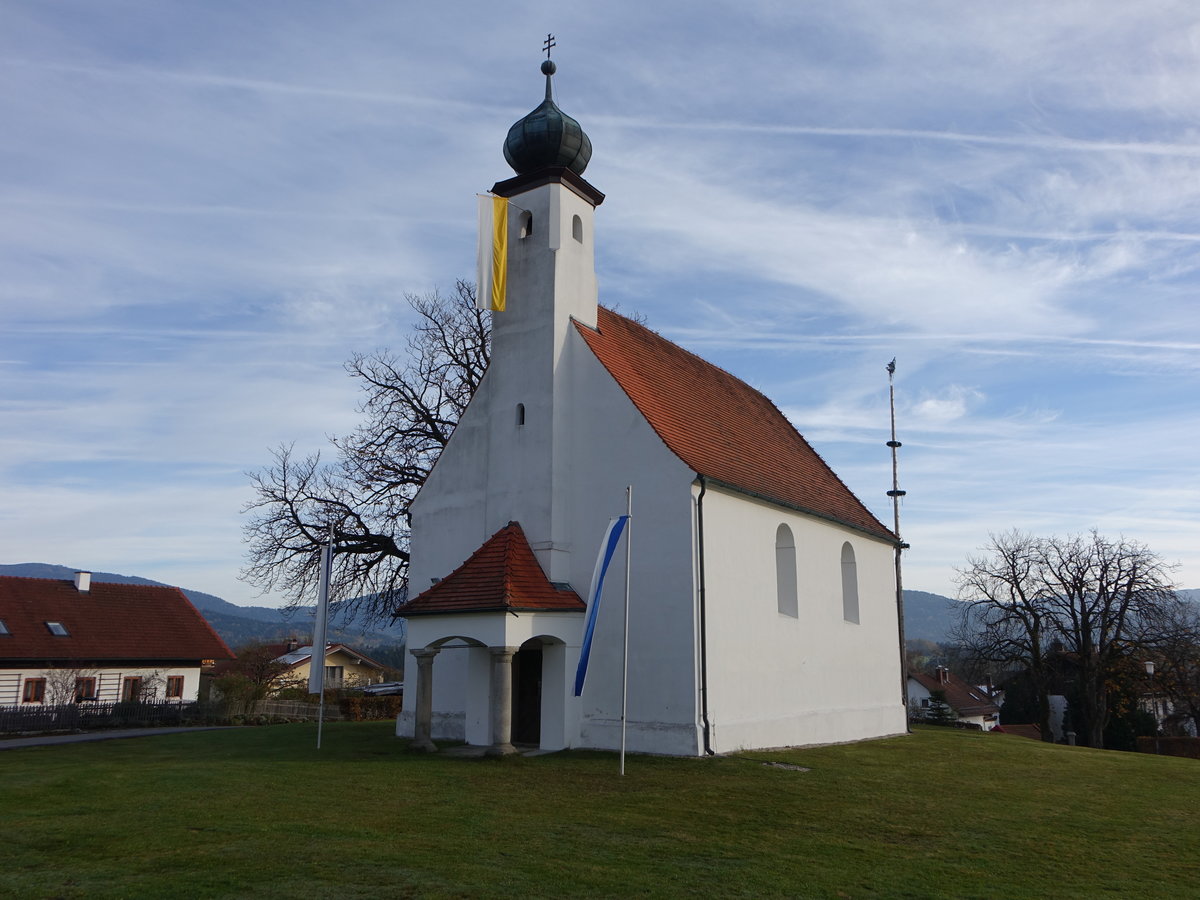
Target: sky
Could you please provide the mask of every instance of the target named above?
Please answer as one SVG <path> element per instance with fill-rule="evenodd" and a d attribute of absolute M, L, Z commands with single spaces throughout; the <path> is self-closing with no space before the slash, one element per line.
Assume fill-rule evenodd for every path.
<path fill-rule="evenodd" d="M 595 151 L 585 177 L 608 197 L 596 213 L 596 253 L 602 303 L 644 316 L 648 325 L 769 395 L 881 521 L 891 524 L 887 362 L 894 357 L 906 587 L 953 595 L 955 572 L 997 532 L 1070 535 L 1094 529 L 1146 543 L 1177 568 L 1180 586 L 1200 588 L 1200 309 L 1200 6 L 1192 2 L 777 2 L 773 0 L 558 3 L 167 0 L 0 0 L 0 563 L 43 562 L 147 577 L 252 605 L 283 602 L 239 581 L 249 477 L 281 442 L 312 452 L 355 427 L 358 389 L 341 365 L 352 353 L 402 347 L 411 320 L 404 300 L 474 277 L 476 195 L 511 175 L 500 150 L 509 126 L 542 101 L 541 42 L 555 34 L 556 100 L 589 134 Z"/>

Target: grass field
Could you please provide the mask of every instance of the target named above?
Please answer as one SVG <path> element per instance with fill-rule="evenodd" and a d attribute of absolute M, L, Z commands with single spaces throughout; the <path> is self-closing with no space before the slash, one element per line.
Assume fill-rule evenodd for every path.
<path fill-rule="evenodd" d="M 1190 760 L 1049 746 L 1013 737 L 924 728 L 911 736 L 837 747 L 746 754 L 705 760 L 629 757 L 623 779 L 611 754 L 576 752 L 528 758 L 470 759 L 408 754 L 388 723 L 326 725 L 323 750 L 314 750 L 315 725 L 248 728 L 0 752 L 0 895 L 7 897 L 678 897 L 1200 897 L 1200 763 Z"/>

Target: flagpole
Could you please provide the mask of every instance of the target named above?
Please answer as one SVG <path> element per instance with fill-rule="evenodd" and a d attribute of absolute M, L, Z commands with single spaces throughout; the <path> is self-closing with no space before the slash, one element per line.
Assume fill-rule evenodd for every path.
<path fill-rule="evenodd" d="M 314 626 L 314 637 L 312 651 L 310 658 L 310 686 L 315 675 L 320 690 L 317 739 L 316 749 L 321 750 L 325 696 L 324 664 L 327 628 L 329 584 L 331 575 L 333 544 L 333 526 L 331 522 L 327 542 L 322 548 L 320 562 L 318 604 Z"/>
<path fill-rule="evenodd" d="M 626 543 L 623 652 L 621 725 L 620 775 L 625 775 L 626 726 L 627 712 L 627 690 L 630 590 L 631 533 L 632 523 L 632 485 L 627 487 L 626 533 L 625 537 Z"/>

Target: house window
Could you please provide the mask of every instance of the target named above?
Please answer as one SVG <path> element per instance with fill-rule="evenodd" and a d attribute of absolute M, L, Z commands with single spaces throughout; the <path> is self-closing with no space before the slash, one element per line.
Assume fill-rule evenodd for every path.
<path fill-rule="evenodd" d="M 859 615 L 859 600 L 856 561 L 851 543 L 847 542 L 842 545 L 841 561 L 843 617 L 845 621 L 858 624 L 860 620 Z"/>
<path fill-rule="evenodd" d="M 785 524 L 780 524 L 777 529 L 775 543 L 775 552 L 777 587 L 777 608 L 779 613 L 792 617 L 798 617 L 798 601 L 796 551 L 794 539 L 790 528 Z"/>
<path fill-rule="evenodd" d="M 45 624 L 52 635 L 57 636 L 69 636 L 69 632 L 67 629 L 62 623 L 54 621 L 46 621 Z"/>
<path fill-rule="evenodd" d="M 22 698 L 22 702 L 29 703 L 40 703 L 44 702 L 46 678 L 29 678 L 25 680 Z"/>
<path fill-rule="evenodd" d="M 330 686 L 335 688 L 341 686 L 344 678 L 344 666 L 325 666 L 325 671 L 324 680 Z"/>
<path fill-rule="evenodd" d="M 518 427 L 524 426 L 525 422 L 525 407 L 523 403 L 518 403 L 516 407 L 516 423 Z"/>
<path fill-rule="evenodd" d="M 121 698 L 124 701 L 137 701 L 141 700 L 144 681 L 143 677 L 131 676 L 123 678 Z"/>
<path fill-rule="evenodd" d="M 168 676 L 166 680 L 166 697 L 169 699 L 180 699 L 183 697 L 184 685 L 184 676 Z"/>
<path fill-rule="evenodd" d="M 519 237 L 523 239 L 531 236 L 533 232 L 532 219 L 532 213 L 529 211 L 524 211 L 520 214 L 519 225 Z"/>
<path fill-rule="evenodd" d="M 75 702 L 96 699 L 96 678 L 92 677 L 77 677 L 75 681 L 74 696 Z"/>
<path fill-rule="evenodd" d="M 574 215 L 572 221 L 572 237 L 578 242 L 583 243 L 583 227 L 581 218 L 577 215 Z"/>
<path fill-rule="evenodd" d="M 3 620 L 0 620 L 0 636 L 11 636 L 11 633 Z"/>

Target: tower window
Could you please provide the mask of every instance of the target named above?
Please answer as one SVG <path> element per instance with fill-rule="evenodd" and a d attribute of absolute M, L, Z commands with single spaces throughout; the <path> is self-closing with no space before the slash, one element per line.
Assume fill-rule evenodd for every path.
<path fill-rule="evenodd" d="M 525 424 L 525 407 L 523 403 L 518 403 L 516 407 L 516 423 L 519 428 Z"/>
<path fill-rule="evenodd" d="M 524 211 L 520 213 L 519 224 L 519 237 L 523 239 L 531 236 L 533 232 L 532 215 L 531 211 Z"/>
<path fill-rule="evenodd" d="M 577 215 L 574 215 L 572 221 L 572 235 L 575 240 L 581 243 L 583 242 L 583 227 L 581 218 Z"/>

